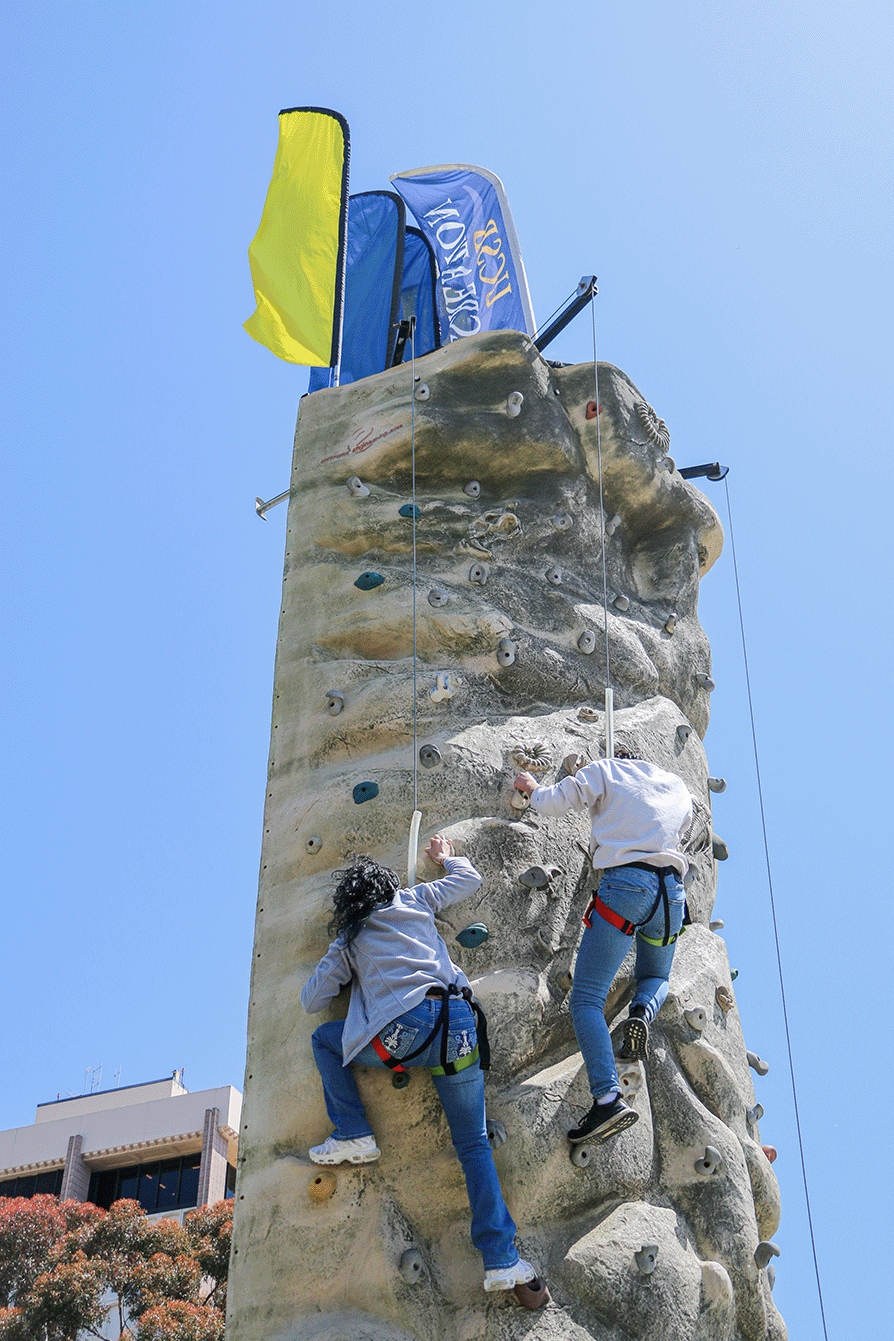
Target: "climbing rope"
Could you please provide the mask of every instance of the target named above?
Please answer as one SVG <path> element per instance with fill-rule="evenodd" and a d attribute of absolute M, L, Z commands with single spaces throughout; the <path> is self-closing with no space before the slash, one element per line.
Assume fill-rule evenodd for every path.
<path fill-rule="evenodd" d="M 596 418 L 597 462 L 599 479 L 600 531 L 603 592 L 603 618 L 605 645 L 605 757 L 609 759 L 613 757 L 614 751 L 613 716 L 613 691 L 611 682 L 608 619 L 606 545 L 601 444 L 600 410 L 598 380 L 598 366 L 595 309 L 595 303 L 591 303 L 593 338 L 593 357 Z"/>
<path fill-rule="evenodd" d="M 728 481 L 728 475 L 725 482 L 732 559 L 737 598 L 747 693 L 749 708 L 758 793 L 777 961 L 795 1116 L 809 1229 L 824 1337 L 828 1341 L 819 1268 L 812 1219 L 805 1158 L 800 1120 L 794 1066 L 787 1010 L 781 953 L 776 913 L 757 742 L 755 721 L 748 662 L 747 650 Z"/>

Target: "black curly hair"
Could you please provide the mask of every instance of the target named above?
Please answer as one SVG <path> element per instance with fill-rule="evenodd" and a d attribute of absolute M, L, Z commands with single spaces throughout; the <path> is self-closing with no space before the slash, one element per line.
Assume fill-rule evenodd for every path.
<path fill-rule="evenodd" d="M 357 934 L 367 916 L 377 907 L 387 906 L 400 886 L 396 873 L 365 855 L 359 855 L 352 866 L 334 873 L 338 880 L 333 896 L 334 913 L 329 925 L 329 933 L 333 936 L 343 936 L 345 945 L 349 946 Z"/>

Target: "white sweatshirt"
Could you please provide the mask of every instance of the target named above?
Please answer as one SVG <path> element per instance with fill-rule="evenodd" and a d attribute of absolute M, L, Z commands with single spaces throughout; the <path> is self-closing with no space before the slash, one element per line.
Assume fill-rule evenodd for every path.
<path fill-rule="evenodd" d="M 615 759 L 594 761 L 552 787 L 538 786 L 530 797 L 531 805 L 543 816 L 558 816 L 570 810 L 589 811 L 591 822 L 590 852 L 593 866 L 597 871 L 638 861 L 658 867 L 671 865 L 683 877 L 689 865 L 681 850 L 682 839 L 692 819 L 692 800 L 688 789 L 679 777 L 643 759 Z"/>

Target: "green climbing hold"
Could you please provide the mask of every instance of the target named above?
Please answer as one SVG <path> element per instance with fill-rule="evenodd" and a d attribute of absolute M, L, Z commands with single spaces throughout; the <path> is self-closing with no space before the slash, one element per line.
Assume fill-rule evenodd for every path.
<path fill-rule="evenodd" d="M 392 1084 L 395 1089 L 402 1089 L 409 1085 L 410 1081 L 410 1074 L 406 1071 L 400 1072 L 392 1071 Z"/>
<path fill-rule="evenodd" d="M 457 934 L 456 939 L 459 944 L 466 948 L 474 948 L 484 943 L 489 938 L 489 931 L 484 923 L 476 923 L 465 928 Z"/>
<path fill-rule="evenodd" d="M 412 504 L 404 504 L 399 509 L 399 515 L 406 518 L 417 519 L 421 516 L 419 506 Z"/>
<path fill-rule="evenodd" d="M 354 786 L 353 791 L 353 798 L 356 804 L 360 804 L 379 795 L 379 789 L 377 784 L 372 781 L 365 781 Z"/>
<path fill-rule="evenodd" d="M 362 590 L 371 590 L 383 584 L 385 580 L 383 575 L 369 571 L 363 573 L 355 580 L 354 586 Z"/>

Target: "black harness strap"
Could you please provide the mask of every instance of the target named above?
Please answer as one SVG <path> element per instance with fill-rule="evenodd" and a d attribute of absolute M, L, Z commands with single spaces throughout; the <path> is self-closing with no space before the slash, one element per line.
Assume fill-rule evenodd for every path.
<path fill-rule="evenodd" d="M 478 1044 L 478 1059 L 481 1070 L 490 1069 L 490 1052 L 486 1016 L 469 987 L 459 987 L 454 983 L 445 988 L 430 988 L 429 993 L 440 997 L 442 1001 L 440 1012 L 433 1028 L 422 1044 L 399 1060 L 392 1057 L 380 1042 L 377 1035 L 373 1040 L 375 1051 L 392 1071 L 402 1071 L 406 1069 L 404 1064 L 418 1056 L 428 1047 L 439 1032 L 441 1036 L 440 1045 L 440 1060 L 443 1071 L 448 1075 L 453 1075 L 465 1068 L 447 1060 L 449 1029 L 449 1001 L 451 996 L 459 996 L 471 1006 L 475 1019 Z"/>

